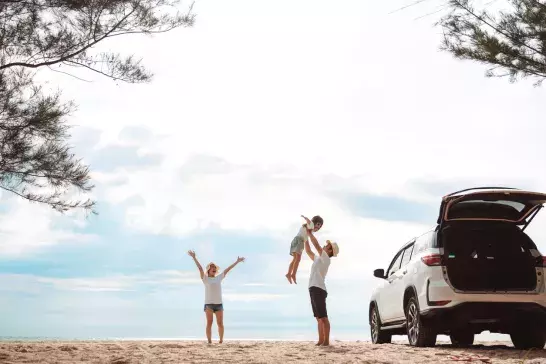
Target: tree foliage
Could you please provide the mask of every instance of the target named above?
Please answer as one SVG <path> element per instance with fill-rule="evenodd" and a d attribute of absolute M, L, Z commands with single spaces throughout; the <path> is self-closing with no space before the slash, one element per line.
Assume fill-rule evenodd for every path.
<path fill-rule="evenodd" d="M 508 77 L 511 82 L 528 77 L 535 79 L 538 86 L 546 76 L 546 0 L 507 0 L 509 10 L 491 10 L 487 7 L 478 10 L 472 0 L 449 0 L 450 12 L 440 20 L 439 25 L 444 29 L 444 42 L 442 48 L 458 58 L 475 61 L 491 66 L 485 74 L 489 77 Z M 487 2 L 491 6 L 496 4 L 496 0 Z"/>
<path fill-rule="evenodd" d="M 157 0 L 9 0 L 0 2 L 0 187 L 30 201 L 47 204 L 61 213 L 75 208 L 82 208 L 95 214 L 95 201 L 88 199 L 69 199 L 76 192 L 90 192 L 94 187 L 91 183 L 88 167 L 72 153 L 68 143 L 70 137 L 66 118 L 74 109 L 72 102 L 63 102 L 59 93 L 48 95 L 34 80 L 38 69 L 49 69 L 56 72 L 62 64 L 63 72 L 70 74 L 71 70 L 81 69 L 114 79 L 130 83 L 150 82 L 152 75 L 133 55 L 96 51 L 97 44 L 114 37 L 132 34 L 152 34 L 165 32 L 183 26 L 193 26 L 194 18 L 190 9 L 183 13 L 177 11 L 177 1 Z"/>

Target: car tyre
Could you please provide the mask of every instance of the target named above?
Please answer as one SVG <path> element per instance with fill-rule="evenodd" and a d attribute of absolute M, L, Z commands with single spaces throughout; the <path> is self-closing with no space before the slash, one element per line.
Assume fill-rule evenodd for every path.
<path fill-rule="evenodd" d="M 370 311 L 370 331 L 373 344 L 380 344 L 391 343 L 392 335 L 388 334 L 388 333 L 381 329 L 381 323 L 378 310 L 375 304 Z"/>
<path fill-rule="evenodd" d="M 454 347 L 463 348 L 467 348 L 473 345 L 474 341 L 474 336 L 475 336 L 473 332 L 464 330 L 453 331 L 450 335 L 450 338 L 451 342 Z"/>
<path fill-rule="evenodd" d="M 406 325 L 408 340 L 411 346 L 420 347 L 431 347 L 436 344 L 437 334 L 433 329 L 424 323 L 420 315 L 418 302 L 415 297 L 411 297 L 407 303 L 405 312 L 406 314 Z"/>
<path fill-rule="evenodd" d="M 535 329 L 521 329 L 514 332 L 510 333 L 511 340 L 515 348 L 520 350 L 539 349 L 543 349 L 546 344 L 546 331 L 542 328 Z"/>

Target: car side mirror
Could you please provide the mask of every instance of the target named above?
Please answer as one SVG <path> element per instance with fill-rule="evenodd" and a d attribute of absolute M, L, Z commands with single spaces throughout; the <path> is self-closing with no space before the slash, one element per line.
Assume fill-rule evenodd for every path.
<path fill-rule="evenodd" d="M 374 275 L 375 277 L 384 279 L 386 278 L 385 275 L 384 269 L 378 269 L 374 270 Z"/>

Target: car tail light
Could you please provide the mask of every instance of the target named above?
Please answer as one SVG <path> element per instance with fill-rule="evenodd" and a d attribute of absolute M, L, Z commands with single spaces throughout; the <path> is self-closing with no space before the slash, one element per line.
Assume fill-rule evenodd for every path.
<path fill-rule="evenodd" d="M 433 254 L 431 255 L 427 255 L 422 257 L 421 259 L 425 265 L 426 264 L 428 266 L 439 266 L 441 265 L 442 257 L 440 254 Z"/>
<path fill-rule="evenodd" d="M 450 300 L 446 300 L 442 301 L 431 301 L 429 302 L 429 306 L 444 306 L 450 303 L 452 301 Z"/>
<path fill-rule="evenodd" d="M 537 266 L 540 267 L 545 267 L 546 269 L 546 256 L 539 256 L 537 259 Z"/>

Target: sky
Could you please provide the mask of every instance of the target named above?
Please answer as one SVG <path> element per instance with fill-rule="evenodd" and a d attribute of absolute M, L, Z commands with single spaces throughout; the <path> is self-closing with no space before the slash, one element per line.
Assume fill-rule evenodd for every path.
<path fill-rule="evenodd" d="M 118 83 L 89 73 L 77 74 L 90 83 L 49 71 L 39 71 L 39 80 L 79 106 L 70 118 L 73 150 L 91 167 L 99 215 L 86 218 L 79 212 L 61 215 L 46 207 L 29 203 L 2 192 L 0 216 L 0 336 L 78 338 L 204 338 L 204 289 L 193 261 L 186 253 L 192 248 L 203 266 L 212 260 L 225 269 L 241 255 L 247 259 L 231 271 L 223 284 L 226 338 L 313 339 L 316 334 L 307 289 L 310 261 L 303 256 L 297 285 L 289 285 L 284 276 L 290 260 L 289 245 L 301 222 L 300 215 L 321 215 L 326 223 L 317 235 L 320 242 L 330 239 L 339 243 L 340 255 L 333 260 L 326 280 L 332 340 L 369 340 L 367 309 L 372 290 L 380 283 L 371 273 L 377 268 L 386 268 L 399 246 L 433 227 L 442 195 L 476 185 L 504 185 L 546 192 L 544 106 L 545 89 L 534 87 L 531 80 L 510 84 L 507 79 L 484 78 L 486 66 L 456 60 L 440 50 L 441 30 L 433 26 L 437 15 L 414 20 L 437 9 L 441 0 L 429 0 L 400 12 L 388 13 L 409 3 L 404 1 L 318 0 L 197 0 L 193 8 L 197 16 L 195 26 L 151 37 L 129 36 L 102 44 L 99 49 L 139 54 L 155 76 L 151 83 L 140 85 Z M 540 214 L 527 231 L 542 251 L 546 251 L 545 216 Z"/>

